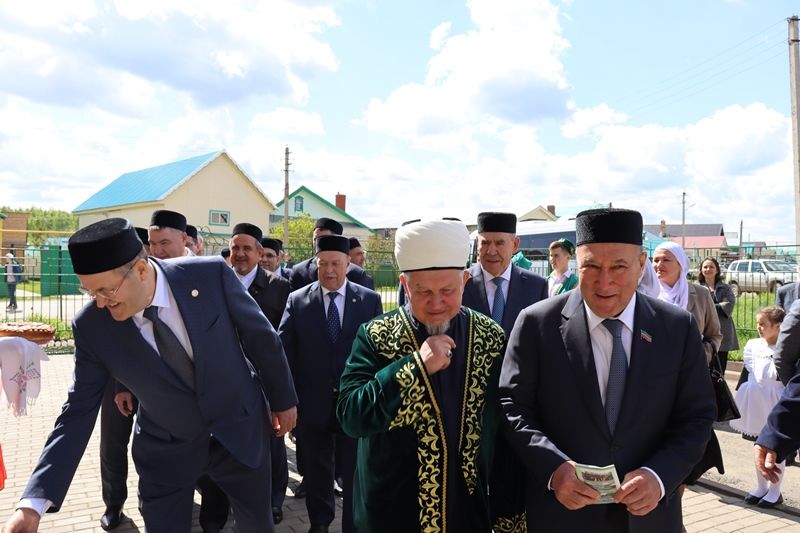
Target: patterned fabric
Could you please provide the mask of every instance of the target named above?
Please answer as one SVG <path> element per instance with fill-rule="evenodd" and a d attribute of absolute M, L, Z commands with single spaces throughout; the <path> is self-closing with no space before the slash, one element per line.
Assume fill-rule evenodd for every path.
<path fill-rule="evenodd" d="M 503 286 L 504 278 L 498 276 L 492 279 L 496 286 L 493 303 L 492 312 L 492 319 L 499 324 L 501 325 L 505 308 L 505 300 L 502 288 Z"/>
<path fill-rule="evenodd" d="M 613 339 L 612 350 L 609 374 L 606 392 L 606 400 L 605 409 L 608 425 L 611 432 L 613 434 L 622 404 L 628 367 L 626 355 L 621 335 L 623 323 L 616 319 L 607 319 L 602 322 L 604 327 L 612 334 Z"/>
<path fill-rule="evenodd" d="M 327 313 L 327 319 L 328 331 L 331 339 L 334 343 L 341 332 L 341 321 L 335 301 L 339 293 L 333 291 L 328 293 L 330 300 Z"/>

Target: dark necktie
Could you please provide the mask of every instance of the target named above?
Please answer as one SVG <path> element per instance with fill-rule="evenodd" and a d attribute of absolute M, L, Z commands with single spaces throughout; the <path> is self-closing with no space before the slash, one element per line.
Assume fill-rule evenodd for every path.
<path fill-rule="evenodd" d="M 172 330 L 158 316 L 158 306 L 150 306 L 145 309 L 143 315 L 152 322 L 154 336 L 159 353 L 162 359 L 173 372 L 188 386 L 194 390 L 194 365 L 189 356 Z"/>
<path fill-rule="evenodd" d="M 328 329 L 331 340 L 335 343 L 341 331 L 341 326 L 339 313 L 335 303 L 336 298 L 339 294 L 336 292 L 329 292 L 328 295 L 330 299 L 327 314 Z"/>
<path fill-rule="evenodd" d="M 496 286 L 493 303 L 492 312 L 492 319 L 500 325 L 502 322 L 505 306 L 505 301 L 502 288 L 503 286 L 504 278 L 498 276 L 492 279 Z"/>
<path fill-rule="evenodd" d="M 622 405 L 625 388 L 626 376 L 628 367 L 627 358 L 623 344 L 621 335 L 623 323 L 616 319 L 607 319 L 603 321 L 603 326 L 611 333 L 613 338 L 612 351 L 606 393 L 605 410 L 609 429 L 613 435 L 615 428 Z"/>

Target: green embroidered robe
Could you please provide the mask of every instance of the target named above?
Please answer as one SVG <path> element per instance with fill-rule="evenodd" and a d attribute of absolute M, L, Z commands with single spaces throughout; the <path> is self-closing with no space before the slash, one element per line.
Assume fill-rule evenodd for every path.
<path fill-rule="evenodd" d="M 453 339 L 465 347 L 466 362 L 457 454 L 449 453 L 441 410 L 419 352 L 420 348 L 405 307 L 401 307 L 361 326 L 341 380 L 337 415 L 345 433 L 358 439 L 357 465 L 354 480 L 354 516 L 358 531 L 388 533 L 438 532 L 447 533 L 482 533 L 491 531 L 487 489 L 500 413 L 496 394 L 504 343 L 504 331 L 489 318 L 463 306 L 460 315 L 466 317 L 465 339 Z M 463 490 L 465 506 L 460 522 L 470 524 L 470 532 L 448 530 L 448 490 Z M 447 470 L 457 468 L 461 475 L 449 477 L 459 480 L 459 487 L 448 487 Z"/>

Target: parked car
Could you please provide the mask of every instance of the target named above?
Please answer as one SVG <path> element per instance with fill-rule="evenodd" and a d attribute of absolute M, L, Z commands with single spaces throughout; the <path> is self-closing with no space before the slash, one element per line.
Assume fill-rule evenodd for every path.
<path fill-rule="evenodd" d="M 745 292 L 774 292 L 781 286 L 798 280 L 796 265 L 783 261 L 762 259 L 760 260 L 740 260 L 732 262 L 725 273 L 727 281 L 730 285 L 735 295 Z"/>

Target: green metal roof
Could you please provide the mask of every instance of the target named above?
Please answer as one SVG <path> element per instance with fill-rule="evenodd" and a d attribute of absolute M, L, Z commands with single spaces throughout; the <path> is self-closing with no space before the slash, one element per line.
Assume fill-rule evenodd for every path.
<path fill-rule="evenodd" d="M 290 199 L 301 193 L 305 193 L 310 195 L 326 205 L 343 217 L 358 226 L 368 230 L 373 233 L 377 233 L 371 228 L 367 226 L 343 210 L 323 198 L 316 193 L 312 191 L 305 186 L 301 186 L 297 189 L 288 195 Z M 283 207 L 283 199 L 275 204 L 277 216 L 282 216 L 282 212 L 278 208 Z"/>

